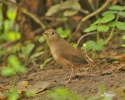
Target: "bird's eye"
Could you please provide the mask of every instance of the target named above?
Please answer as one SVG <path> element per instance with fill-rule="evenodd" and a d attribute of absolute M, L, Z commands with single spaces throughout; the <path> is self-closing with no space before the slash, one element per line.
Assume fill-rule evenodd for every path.
<path fill-rule="evenodd" d="M 56 33 L 52 32 L 52 36 L 53 35 Z"/>

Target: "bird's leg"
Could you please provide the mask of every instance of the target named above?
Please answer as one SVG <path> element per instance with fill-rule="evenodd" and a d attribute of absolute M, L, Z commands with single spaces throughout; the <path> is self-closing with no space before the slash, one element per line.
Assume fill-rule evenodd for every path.
<path fill-rule="evenodd" d="M 72 67 L 71 69 L 71 74 L 67 77 L 63 78 L 65 79 L 69 79 L 74 77 L 75 75 L 75 71 Z"/>
<path fill-rule="evenodd" d="M 75 77 L 75 68 L 71 68 L 71 70 L 72 70 L 67 83 L 73 82 L 77 80 L 78 79 L 73 80 L 71 79 Z"/>
<path fill-rule="evenodd" d="M 65 79 L 69 78 L 67 79 L 69 80 L 61 83 L 63 84 L 69 84 L 67 83 L 73 82 L 72 79 L 75 75 L 75 69 L 73 68 L 71 68 L 71 74 L 67 77 Z"/>

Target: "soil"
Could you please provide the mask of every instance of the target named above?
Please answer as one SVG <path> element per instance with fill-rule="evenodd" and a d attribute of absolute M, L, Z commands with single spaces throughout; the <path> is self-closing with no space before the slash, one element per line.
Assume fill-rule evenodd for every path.
<path fill-rule="evenodd" d="M 106 91 L 111 91 L 124 85 L 125 81 L 125 72 L 124 74 L 125 68 L 125 63 L 115 64 L 108 63 L 104 62 L 105 63 L 98 65 L 100 66 L 93 66 L 87 65 L 89 66 L 83 66 L 78 72 L 77 70 L 78 75 L 76 75 L 75 79 L 77 79 L 77 80 L 68 84 L 61 84 L 66 80 L 65 77 L 67 77 L 70 73 L 71 71 L 67 68 L 63 68 L 59 65 L 53 60 L 51 62 L 47 64 L 47 65 L 43 70 L 39 69 L 39 66 L 34 72 L 34 66 L 30 68 L 29 72 L 28 73 L 24 75 L 20 75 L 16 76 L 15 80 L 15 84 L 16 86 L 19 82 L 26 81 L 32 86 L 33 86 L 36 84 L 42 85 L 42 82 L 46 82 L 50 84 L 49 85 L 42 88 L 46 88 L 42 90 L 42 95 L 39 89 L 39 93 L 34 98 L 30 98 L 30 100 L 32 99 L 34 100 L 38 100 L 45 97 L 45 91 L 51 90 L 51 89 L 59 87 L 65 87 L 72 91 L 73 91 L 83 97 L 90 95 L 98 94 L 99 92 L 99 86 L 104 84 Z M 0 77 L 1 81 L 0 83 L 2 88 L 3 86 L 7 88 L 8 84 L 9 85 L 10 80 L 11 79 L 7 78 Z M 25 91 L 23 88 L 20 90 Z M 46 98 L 45 100 L 47 100 Z"/>

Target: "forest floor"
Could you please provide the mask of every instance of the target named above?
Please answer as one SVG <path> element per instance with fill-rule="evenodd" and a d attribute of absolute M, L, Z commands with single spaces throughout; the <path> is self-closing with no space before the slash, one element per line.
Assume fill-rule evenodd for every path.
<path fill-rule="evenodd" d="M 70 73 L 71 71 L 65 68 L 61 68 L 55 61 L 51 61 L 43 70 L 39 70 L 41 69 L 37 68 L 36 71 L 33 70 L 34 68 L 24 75 L 16 76 L 15 81 L 15 85 L 17 86 L 18 90 L 22 92 L 22 91 L 31 90 L 36 90 L 38 94 L 36 96 L 29 99 L 28 98 L 25 100 L 32 100 L 30 99 L 37 100 L 49 100 L 45 98 L 46 91 L 48 91 L 54 88 L 60 87 L 64 87 L 69 89 L 69 90 L 73 91 L 78 94 L 79 94 L 83 97 L 90 96 L 90 95 L 99 94 L 99 86 L 104 84 L 106 92 L 107 91 L 113 91 L 113 90 L 123 86 L 125 83 L 125 63 L 122 63 L 119 65 L 118 66 L 113 64 L 105 63 L 99 66 L 86 66 L 86 71 L 83 70 L 85 69 L 84 67 L 80 69 L 79 73 L 82 75 L 75 77 L 79 80 L 77 80 L 68 84 L 63 84 L 61 83 L 65 81 L 65 77 L 67 77 Z M 8 87 L 10 83 L 10 79 L 6 78 L 0 77 L 0 83 L 2 88 L 8 88 Z M 26 84 L 28 81 L 28 85 Z M 45 99 L 40 99 L 43 98 Z"/>
<path fill-rule="evenodd" d="M 13 83 L 18 89 L 18 90 L 21 94 L 22 95 L 21 100 L 49 100 L 45 98 L 45 96 L 46 92 L 51 90 L 52 89 L 60 87 L 64 87 L 78 94 L 82 97 L 86 97 L 92 95 L 98 94 L 100 93 L 99 88 L 100 85 L 104 85 L 106 91 L 110 92 L 117 89 L 121 87 L 125 84 L 125 61 L 124 56 L 119 58 L 121 61 L 117 63 L 116 64 L 115 55 L 113 59 L 113 54 L 116 52 L 120 54 L 121 53 L 123 49 L 121 49 L 117 46 L 114 46 L 114 48 L 110 49 L 103 50 L 105 55 L 110 55 L 106 57 L 108 58 L 98 58 L 100 59 L 95 61 L 98 63 L 97 66 L 93 66 L 87 65 L 80 68 L 77 72 L 79 74 L 81 74 L 75 77 L 77 80 L 68 84 L 62 84 L 67 76 L 70 75 L 71 71 L 70 69 L 61 67 L 60 65 L 56 63 L 53 59 L 42 69 L 41 69 L 38 67 L 34 67 L 34 65 L 29 66 L 28 71 L 26 74 L 17 75 L 14 79 Z M 4 92 L 8 90 L 12 79 L 0 76 L 0 91 Z M 26 98 L 23 96 L 23 92 L 29 90 L 33 90 L 37 91 L 37 95 L 33 97 L 29 98 Z"/>

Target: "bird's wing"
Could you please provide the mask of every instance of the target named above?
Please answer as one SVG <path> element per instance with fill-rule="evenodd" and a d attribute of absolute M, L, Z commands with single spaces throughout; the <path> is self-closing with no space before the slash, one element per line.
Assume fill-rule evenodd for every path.
<path fill-rule="evenodd" d="M 87 62 L 84 57 L 84 56 L 81 52 L 76 49 L 70 44 L 66 41 L 64 39 L 64 41 L 58 44 L 59 48 L 59 53 L 61 57 L 65 58 L 65 59 L 70 61 L 70 62 L 79 64 L 86 63 L 87 63 Z"/>
<path fill-rule="evenodd" d="M 63 54 L 62 57 L 66 59 L 67 60 L 68 60 L 73 63 L 82 64 L 83 63 L 87 63 L 87 62 L 82 54 L 79 54 L 78 52 L 73 54 L 68 53 L 70 54 L 68 55 Z"/>

